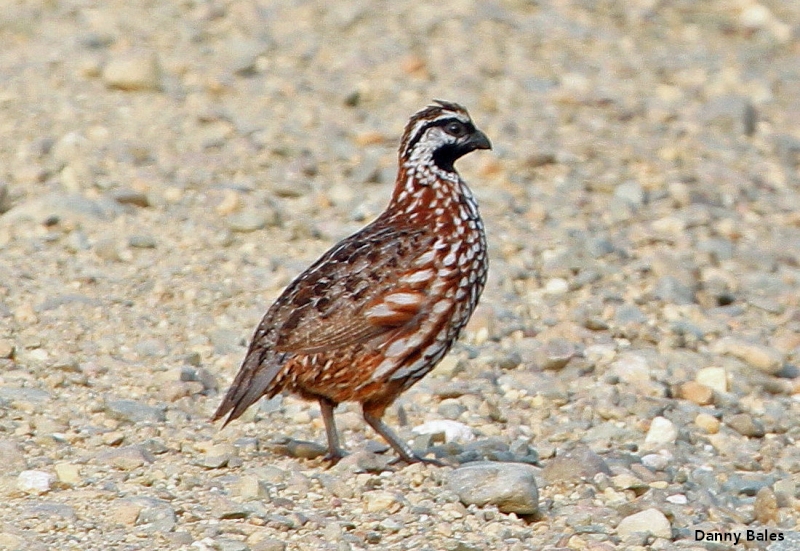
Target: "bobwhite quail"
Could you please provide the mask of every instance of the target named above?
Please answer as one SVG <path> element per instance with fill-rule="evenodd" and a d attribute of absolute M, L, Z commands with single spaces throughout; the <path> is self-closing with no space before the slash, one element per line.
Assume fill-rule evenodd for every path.
<path fill-rule="evenodd" d="M 456 103 L 440 101 L 414 114 L 406 126 L 399 150 L 399 168 L 390 204 L 374 222 L 334 246 L 289 285 L 269 309 L 256 330 L 244 362 L 212 420 L 227 416 L 226 425 L 262 397 L 287 392 L 319 402 L 328 440 L 328 459 L 335 462 L 343 456 L 332 412 L 340 402 L 359 401 L 365 421 L 392 446 L 402 460 L 408 462 L 429 461 L 420 457 L 381 420 L 385 410 L 397 397 L 427 374 L 446 354 L 475 309 L 487 278 L 487 249 L 483 223 L 474 196 L 453 166 L 456 160 L 475 149 L 492 149 L 488 137 L 475 127 L 467 111 Z"/>

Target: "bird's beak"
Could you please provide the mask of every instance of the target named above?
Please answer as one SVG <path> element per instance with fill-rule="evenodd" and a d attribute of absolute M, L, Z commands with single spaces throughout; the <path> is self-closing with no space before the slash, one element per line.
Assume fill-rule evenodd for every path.
<path fill-rule="evenodd" d="M 481 131 L 476 129 L 470 136 L 466 144 L 472 149 L 492 149 L 491 143 L 487 136 Z"/>

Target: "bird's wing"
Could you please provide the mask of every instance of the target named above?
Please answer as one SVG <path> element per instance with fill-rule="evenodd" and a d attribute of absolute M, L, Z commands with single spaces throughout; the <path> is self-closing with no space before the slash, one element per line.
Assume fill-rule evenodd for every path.
<path fill-rule="evenodd" d="M 385 228 L 379 231 L 362 231 L 349 238 L 328 253 L 295 280 L 276 303 L 273 322 L 278 329 L 278 336 L 274 347 L 275 351 L 308 354 L 334 350 L 367 341 L 410 322 L 427 306 L 425 286 L 432 278 L 434 271 L 424 265 L 433 263 L 433 256 L 428 254 L 421 264 L 415 264 L 430 246 L 434 238 L 426 229 L 405 229 Z M 408 276 L 419 272 L 431 278 Z"/>

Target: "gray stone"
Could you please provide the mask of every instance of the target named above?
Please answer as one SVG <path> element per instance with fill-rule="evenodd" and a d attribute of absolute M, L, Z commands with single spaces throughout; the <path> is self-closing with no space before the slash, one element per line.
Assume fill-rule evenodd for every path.
<path fill-rule="evenodd" d="M 108 415 L 113 418 L 134 423 L 160 423 L 166 421 L 165 411 L 165 407 L 153 407 L 134 400 L 122 399 L 124 400 L 114 400 L 107 402 L 105 408 Z"/>
<path fill-rule="evenodd" d="M 727 425 L 743 436 L 759 438 L 763 437 L 766 431 L 764 425 L 758 419 L 754 419 L 750 414 L 743 413 L 723 417 L 726 425 Z"/>
<path fill-rule="evenodd" d="M 530 464 L 510 463 L 476 462 L 456 469 L 448 475 L 448 487 L 456 493 L 465 505 L 473 504 L 481 507 L 487 505 L 497 506 L 500 511 L 505 513 L 530 514 L 536 513 L 539 509 L 537 485 L 535 479 L 535 470 Z"/>
<path fill-rule="evenodd" d="M 17 443 L 12 440 L 0 440 L 0 474 L 5 473 L 12 473 L 25 468 L 26 463 L 24 454 Z"/>
<path fill-rule="evenodd" d="M 25 202 L 13 207 L 0 218 L 0 224 L 15 224 L 22 220 L 31 220 L 37 223 L 43 223 L 49 220 L 57 220 L 63 222 L 72 220 L 80 222 L 103 220 L 107 221 L 112 219 L 122 212 L 122 206 L 107 198 L 89 199 L 77 194 L 67 194 L 59 192 L 53 192 Z"/>
<path fill-rule="evenodd" d="M 98 454 L 95 459 L 97 463 L 111 466 L 121 470 L 129 471 L 155 461 L 154 456 L 140 446 L 127 446 L 106 451 Z"/>
<path fill-rule="evenodd" d="M 611 474 L 609 467 L 601 457 L 589 448 L 582 446 L 563 454 L 559 454 L 545 465 L 542 475 L 549 484 L 568 482 L 577 482 L 581 480 L 590 480 L 598 473 Z"/>
<path fill-rule="evenodd" d="M 766 548 L 767 551 L 795 551 L 800 548 L 800 532 L 792 531 L 785 531 L 787 532 L 782 532 L 783 540 L 770 543 Z M 758 532 L 763 534 L 763 529 Z"/>

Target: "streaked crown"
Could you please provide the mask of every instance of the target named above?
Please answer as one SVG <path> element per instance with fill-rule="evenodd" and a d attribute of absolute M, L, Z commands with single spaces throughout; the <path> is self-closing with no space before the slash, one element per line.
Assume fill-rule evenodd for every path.
<path fill-rule="evenodd" d="M 432 160 L 440 169 L 450 172 L 454 171 L 453 164 L 458 158 L 476 149 L 491 149 L 491 144 L 486 135 L 475 127 L 466 109 L 455 103 L 435 99 L 435 103 L 413 115 L 405 129 L 399 152 L 400 166 Z"/>

